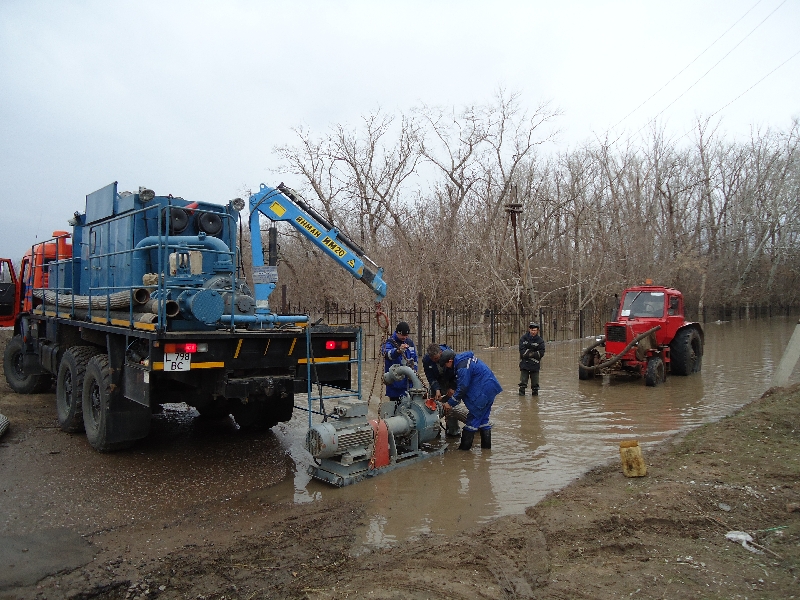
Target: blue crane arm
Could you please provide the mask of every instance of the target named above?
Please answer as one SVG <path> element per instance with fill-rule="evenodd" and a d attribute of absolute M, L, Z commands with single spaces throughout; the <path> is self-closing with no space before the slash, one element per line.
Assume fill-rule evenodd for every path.
<path fill-rule="evenodd" d="M 267 300 L 277 281 L 275 274 L 265 267 L 258 217 L 261 214 L 273 221 L 284 221 L 289 223 L 355 278 L 360 280 L 370 287 L 376 295 L 375 300 L 379 303 L 386 295 L 387 288 L 383 276 L 383 268 L 378 268 L 374 271 L 365 265 L 364 259 L 370 260 L 361 248 L 304 202 L 295 192 L 281 183 L 277 189 L 261 184 L 259 191 L 249 197 L 250 219 L 249 225 L 251 236 L 253 267 L 257 306 L 260 300 Z"/>

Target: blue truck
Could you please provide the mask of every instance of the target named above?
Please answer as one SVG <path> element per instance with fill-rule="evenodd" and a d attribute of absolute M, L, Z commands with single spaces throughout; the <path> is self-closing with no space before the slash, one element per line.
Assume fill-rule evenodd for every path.
<path fill-rule="evenodd" d="M 223 205 L 191 201 L 141 188 L 135 193 L 118 191 L 116 181 L 86 196 L 85 212 L 75 212 L 69 222 L 73 230 L 55 233 L 52 239 L 33 246 L 9 281 L 9 306 L 4 317 L 15 329 L 4 354 L 4 372 L 10 387 L 17 393 L 37 393 L 55 387 L 59 425 L 66 432 L 85 431 L 90 444 L 98 451 L 122 450 L 148 435 L 152 415 L 166 403 L 186 402 L 202 415 L 213 417 L 232 415 L 241 428 L 266 429 L 292 418 L 295 395 L 317 383 L 348 389 L 352 387 L 352 367 L 359 335 L 357 327 L 311 324 L 307 315 L 283 315 L 271 309 L 269 299 L 277 283 L 277 253 L 272 243 L 264 253 L 259 217 L 291 224 L 352 276 L 370 286 L 378 305 L 387 293 L 382 270 L 369 259 L 362 249 L 283 184 L 274 189 L 263 184 L 249 199 L 252 282 L 244 278 L 239 214 L 247 204 L 240 197 Z"/>

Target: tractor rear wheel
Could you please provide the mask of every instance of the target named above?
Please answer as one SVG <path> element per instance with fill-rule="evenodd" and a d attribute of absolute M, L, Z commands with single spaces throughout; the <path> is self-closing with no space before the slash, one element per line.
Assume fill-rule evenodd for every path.
<path fill-rule="evenodd" d="M 647 369 L 645 375 L 645 382 L 646 386 L 652 387 L 656 386 L 665 380 L 665 366 L 661 356 L 654 356 L 648 360 Z"/>
<path fill-rule="evenodd" d="M 696 372 L 700 372 L 702 364 L 703 344 L 700 334 L 695 328 L 686 328 L 677 332 L 671 344 L 671 373 L 676 375 L 687 376 Z"/>

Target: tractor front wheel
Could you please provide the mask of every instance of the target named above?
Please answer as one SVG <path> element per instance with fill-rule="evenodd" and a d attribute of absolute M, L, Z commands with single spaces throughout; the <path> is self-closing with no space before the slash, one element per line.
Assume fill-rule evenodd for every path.
<path fill-rule="evenodd" d="M 656 386 L 665 380 L 665 366 L 661 356 L 654 356 L 648 360 L 645 376 L 645 382 L 646 386 L 652 387 Z"/>
<path fill-rule="evenodd" d="M 594 378 L 595 371 L 588 369 L 600 363 L 600 357 L 598 352 L 593 350 L 582 355 L 580 359 L 579 370 L 579 380 L 589 380 Z"/>

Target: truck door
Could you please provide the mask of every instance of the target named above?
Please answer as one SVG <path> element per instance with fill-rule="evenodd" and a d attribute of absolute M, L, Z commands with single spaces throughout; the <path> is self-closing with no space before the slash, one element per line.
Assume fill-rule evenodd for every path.
<path fill-rule="evenodd" d="M 11 259 L 0 258 L 0 326 L 9 327 L 14 325 L 16 314 L 16 297 L 17 279 Z"/>

